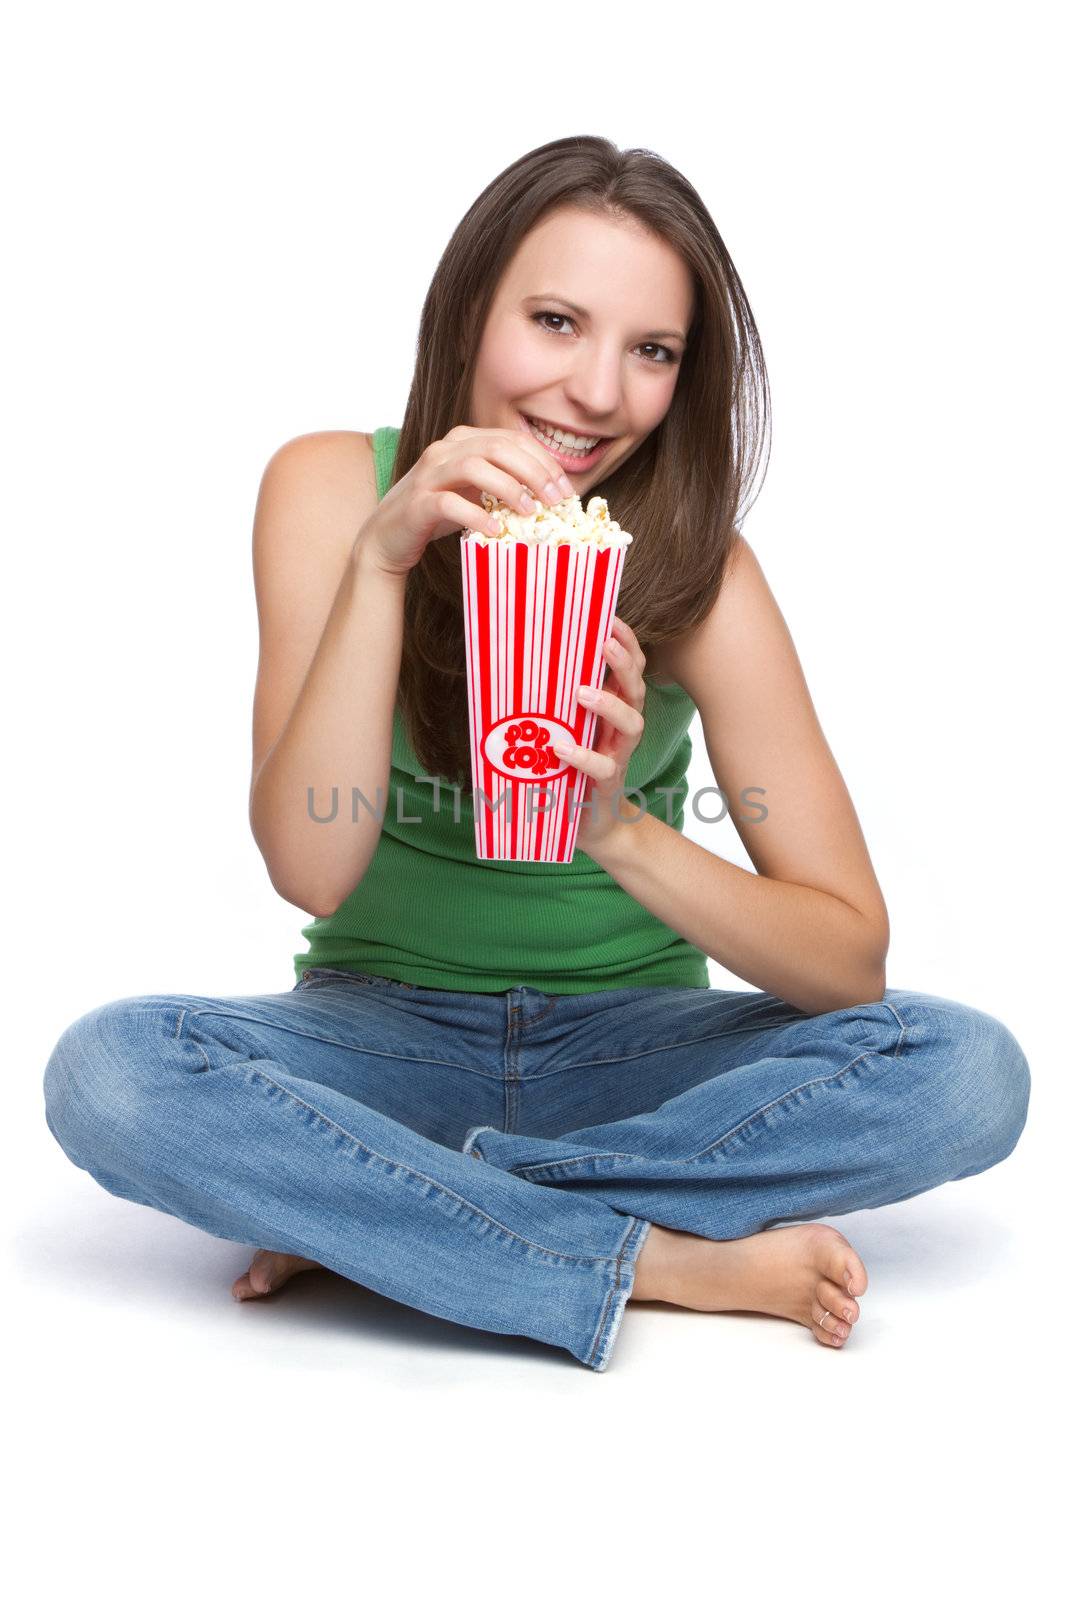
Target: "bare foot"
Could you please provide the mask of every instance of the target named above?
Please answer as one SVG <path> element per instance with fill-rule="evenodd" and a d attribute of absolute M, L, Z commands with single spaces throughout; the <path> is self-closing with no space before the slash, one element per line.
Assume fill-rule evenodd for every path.
<path fill-rule="evenodd" d="M 260 1297 L 277 1289 L 291 1277 L 301 1272 L 316 1268 L 324 1270 L 319 1263 L 296 1255 L 279 1253 L 262 1249 L 257 1251 L 248 1270 L 234 1282 L 231 1292 L 236 1300 L 243 1300 Z"/>
<path fill-rule="evenodd" d="M 632 1300 L 659 1300 L 705 1311 L 750 1310 L 790 1319 L 810 1328 L 818 1342 L 833 1347 L 842 1346 L 859 1314 L 857 1299 L 867 1288 L 867 1273 L 858 1255 L 838 1229 L 817 1222 L 775 1227 L 741 1239 L 718 1241 L 653 1225 L 637 1259 Z"/>

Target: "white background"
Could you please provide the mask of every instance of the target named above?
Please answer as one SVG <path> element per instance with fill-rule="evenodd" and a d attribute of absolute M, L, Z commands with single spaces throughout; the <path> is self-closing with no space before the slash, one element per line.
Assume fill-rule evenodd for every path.
<path fill-rule="evenodd" d="M 4 507 L 7 526 L 7 1194 L 10 1360 L 27 1596 L 105 1577 L 109 1594 L 294 1590 L 303 1582 L 493 1592 L 653 1592 L 653 1584 L 808 1595 L 1034 1588 L 1048 1512 L 1035 1432 L 1056 1405 L 1062 1244 L 1043 1165 L 1062 1111 L 1062 711 L 1062 128 L 1051 7 L 966 5 L 686 7 L 458 7 L 37 5 L 8 18 L 1 99 L 5 153 Z M 740 271 L 765 345 L 774 410 L 770 474 L 745 528 L 792 630 L 820 717 L 859 813 L 893 922 L 888 984 L 954 997 L 1007 1021 L 1032 1065 L 1031 1117 L 1014 1156 L 995 1170 L 892 1207 L 835 1219 L 867 1262 L 871 1285 L 848 1347 L 826 1351 L 797 1325 L 766 1318 L 628 1308 L 609 1372 L 597 1377 L 561 1351 L 448 1326 L 320 1273 L 298 1279 L 276 1302 L 236 1307 L 228 1291 L 250 1252 L 107 1194 L 67 1161 L 43 1123 L 42 1069 L 62 1028 L 103 1000 L 148 992 L 265 993 L 289 987 L 306 914 L 276 897 L 246 822 L 257 633 L 251 570 L 251 515 L 266 459 L 295 434 L 401 422 L 424 291 L 457 219 L 493 176 L 529 148 L 572 132 L 657 150 L 699 188 Z M 747 866 L 735 833 L 688 818 L 686 832 Z M 695 723 L 691 788 L 713 782 Z M 746 987 L 713 965 L 712 984 Z"/>

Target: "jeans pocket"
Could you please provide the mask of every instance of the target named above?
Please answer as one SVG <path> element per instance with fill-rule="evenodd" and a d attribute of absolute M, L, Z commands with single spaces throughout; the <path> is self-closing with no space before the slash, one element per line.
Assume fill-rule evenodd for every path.
<path fill-rule="evenodd" d="M 300 987 L 304 988 L 332 983 L 340 983 L 353 982 L 371 987 L 390 987 L 411 990 L 418 986 L 379 975 L 369 974 L 353 970 L 315 967 L 305 969 L 302 975 Z"/>

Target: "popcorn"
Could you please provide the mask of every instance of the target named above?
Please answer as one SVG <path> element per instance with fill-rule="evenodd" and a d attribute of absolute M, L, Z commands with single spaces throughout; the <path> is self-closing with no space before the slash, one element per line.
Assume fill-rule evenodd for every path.
<path fill-rule="evenodd" d="M 606 499 L 600 496 L 591 497 L 586 511 L 577 493 L 548 508 L 534 498 L 534 511 L 528 514 L 519 513 L 490 493 L 483 490 L 481 500 L 486 510 L 502 522 L 502 530 L 497 536 L 480 530 L 467 529 L 463 532 L 479 544 L 523 542 L 557 547 L 561 545 L 593 545 L 599 548 L 621 548 L 632 543 L 632 535 L 621 528 L 610 516 Z"/>

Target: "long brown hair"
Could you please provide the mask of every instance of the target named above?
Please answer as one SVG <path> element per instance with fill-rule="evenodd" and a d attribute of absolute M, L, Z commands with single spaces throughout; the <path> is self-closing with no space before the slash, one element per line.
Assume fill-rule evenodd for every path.
<path fill-rule="evenodd" d="M 635 536 L 627 551 L 616 609 L 646 651 L 689 630 L 707 614 L 717 598 L 770 430 L 770 399 L 761 342 L 744 288 L 713 220 L 695 189 L 672 164 L 648 149 L 621 150 L 605 137 L 579 136 L 552 140 L 514 161 L 484 189 L 459 222 L 436 269 L 422 310 L 413 378 L 397 445 L 393 482 L 411 470 L 429 444 L 471 419 L 467 415 L 477 350 L 496 286 L 525 235 L 550 211 L 565 204 L 615 221 L 628 215 L 672 246 L 690 268 L 696 293 L 695 308 L 669 411 L 638 449 L 590 491 L 607 499 L 611 516 Z M 464 631 L 459 533 L 432 541 L 406 580 L 404 637 L 397 700 L 414 753 L 425 769 L 471 793 Z M 655 683 L 651 661 L 645 680 Z"/>

